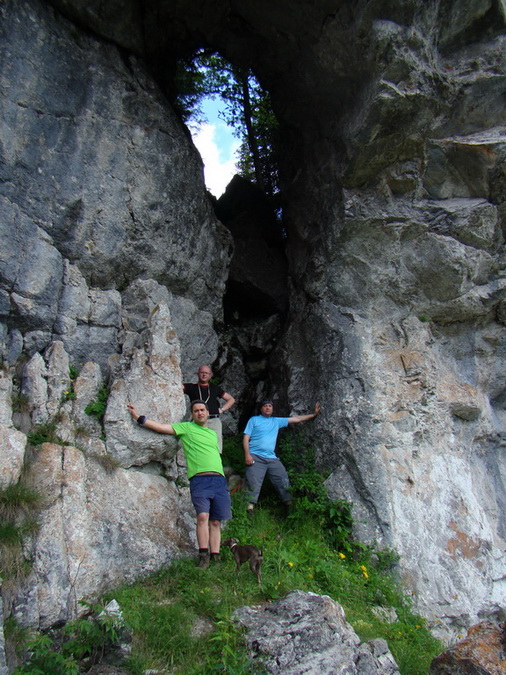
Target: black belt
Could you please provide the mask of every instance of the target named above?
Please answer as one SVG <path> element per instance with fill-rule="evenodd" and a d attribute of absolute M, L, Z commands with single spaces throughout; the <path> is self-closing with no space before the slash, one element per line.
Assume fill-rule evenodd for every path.
<path fill-rule="evenodd" d="M 215 418 L 219 418 L 220 415 L 218 414 L 210 414 L 209 417 L 211 419 Z"/>

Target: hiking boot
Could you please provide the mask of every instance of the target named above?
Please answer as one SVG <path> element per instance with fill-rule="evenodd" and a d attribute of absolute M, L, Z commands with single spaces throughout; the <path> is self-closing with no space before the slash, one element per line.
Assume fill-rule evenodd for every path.
<path fill-rule="evenodd" d="M 207 569 L 209 566 L 210 561 L 210 557 L 209 553 L 199 553 L 199 557 L 197 565 L 197 567 L 203 569 Z"/>
<path fill-rule="evenodd" d="M 254 508 L 252 507 L 248 507 L 246 510 L 247 515 L 250 517 L 252 517 L 254 514 Z"/>
<path fill-rule="evenodd" d="M 218 564 L 222 562 L 221 557 L 222 556 L 218 553 L 211 553 L 210 556 L 210 561 L 214 564 Z"/>

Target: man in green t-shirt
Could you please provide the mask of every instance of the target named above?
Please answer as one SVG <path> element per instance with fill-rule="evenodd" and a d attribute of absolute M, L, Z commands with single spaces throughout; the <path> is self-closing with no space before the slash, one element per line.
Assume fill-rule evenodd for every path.
<path fill-rule="evenodd" d="M 209 411 L 205 402 L 198 400 L 191 403 L 192 422 L 186 422 L 171 424 L 162 424 L 137 413 L 134 405 L 128 404 L 129 412 L 139 425 L 158 433 L 174 435 L 180 439 L 186 458 L 191 497 L 197 514 L 197 523 L 196 530 L 199 549 L 199 567 L 208 568 L 210 559 L 219 561 L 221 537 L 221 521 L 232 518 L 230 497 L 221 459 L 216 432 L 207 426 Z"/>

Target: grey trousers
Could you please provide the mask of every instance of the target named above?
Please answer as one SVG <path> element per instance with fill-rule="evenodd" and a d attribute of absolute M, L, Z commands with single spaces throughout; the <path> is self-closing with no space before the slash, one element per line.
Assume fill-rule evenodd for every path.
<path fill-rule="evenodd" d="M 289 478 L 285 468 L 281 461 L 277 458 L 273 459 L 268 459 L 252 454 L 254 460 L 254 464 L 247 466 L 245 472 L 248 490 L 247 498 L 250 503 L 257 503 L 263 482 L 266 475 L 278 493 L 281 500 L 286 502 L 291 500 L 291 495 L 288 490 L 289 486 Z"/>
<path fill-rule="evenodd" d="M 223 444 L 222 427 L 222 423 L 220 418 L 209 418 L 207 426 L 212 429 L 217 433 L 218 438 L 218 442 L 220 453 L 222 453 Z"/>

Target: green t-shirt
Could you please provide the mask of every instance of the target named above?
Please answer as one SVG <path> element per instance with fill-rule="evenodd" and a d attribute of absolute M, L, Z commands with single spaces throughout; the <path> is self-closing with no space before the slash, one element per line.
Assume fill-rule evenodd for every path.
<path fill-rule="evenodd" d="M 207 427 L 203 427 L 193 422 L 183 422 L 172 424 L 175 434 L 181 441 L 187 462 L 187 467 L 188 479 L 198 473 L 212 471 L 224 475 L 223 468 L 218 443 L 218 438 L 215 431 Z"/>

